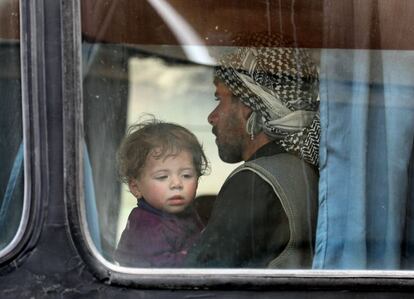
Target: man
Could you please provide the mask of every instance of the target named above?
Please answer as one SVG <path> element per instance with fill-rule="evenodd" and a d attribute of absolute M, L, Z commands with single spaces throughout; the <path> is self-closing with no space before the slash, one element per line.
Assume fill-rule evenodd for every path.
<path fill-rule="evenodd" d="M 218 195 L 208 224 L 199 241 L 190 252 L 186 263 L 186 267 L 263 267 L 286 268 L 309 268 L 312 262 L 314 233 L 317 202 L 317 173 L 319 132 L 318 103 L 318 75 L 315 67 L 304 50 L 289 48 L 287 43 L 280 39 L 264 35 L 259 35 L 250 41 L 258 47 L 240 48 L 235 52 L 224 57 L 215 71 L 216 98 L 218 104 L 208 117 L 208 122 L 212 125 L 220 158 L 227 163 L 246 162 L 232 173 L 223 185 Z"/>

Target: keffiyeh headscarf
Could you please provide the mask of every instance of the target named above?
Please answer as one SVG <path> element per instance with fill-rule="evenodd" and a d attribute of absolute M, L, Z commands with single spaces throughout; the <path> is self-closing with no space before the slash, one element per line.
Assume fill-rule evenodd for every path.
<path fill-rule="evenodd" d="M 292 47 L 280 37 L 258 34 L 248 40 L 248 44 L 253 46 L 239 48 L 234 52 L 223 57 L 215 69 L 215 76 L 226 84 L 235 96 L 239 98 L 242 102 L 253 110 L 252 115 L 248 121 L 248 125 L 252 130 L 259 124 L 266 134 L 276 139 L 286 151 L 294 153 L 309 163 L 318 166 L 320 127 L 318 109 L 319 105 L 318 90 L 319 82 L 317 69 L 306 50 Z"/>

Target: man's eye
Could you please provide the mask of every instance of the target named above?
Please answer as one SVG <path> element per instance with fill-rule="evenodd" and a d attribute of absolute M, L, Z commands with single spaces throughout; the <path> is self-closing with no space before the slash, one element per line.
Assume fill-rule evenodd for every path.
<path fill-rule="evenodd" d="M 219 97 L 215 97 L 214 100 L 215 101 L 220 101 L 220 98 Z"/>

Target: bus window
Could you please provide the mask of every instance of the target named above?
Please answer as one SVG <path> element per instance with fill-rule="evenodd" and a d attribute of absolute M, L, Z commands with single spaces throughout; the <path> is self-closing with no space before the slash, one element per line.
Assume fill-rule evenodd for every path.
<path fill-rule="evenodd" d="M 24 197 L 23 154 L 22 100 L 21 85 L 20 54 L 19 21 L 19 1 L 2 1 L 0 5 L 0 16 L 1 21 L 0 34 L 1 93 L 0 126 L 0 163 L 1 167 L 0 178 L 0 258 L 10 252 L 18 240 L 19 232 L 19 227 L 22 221 L 23 201 Z"/>
<path fill-rule="evenodd" d="M 104 4 L 94 1 L 81 1 L 82 60 L 84 145 L 83 152 L 85 199 L 85 214 L 90 234 L 96 248 L 107 261 L 117 265 L 114 255 L 123 231 L 131 225 L 127 218 L 137 205 L 137 198 L 118 178 L 117 153 L 129 126 L 152 115 L 161 120 L 178 124 L 193 132 L 200 141 L 211 164 L 211 174 L 200 178 L 196 197 L 217 200 L 211 218 L 203 217 L 206 228 L 199 240 L 208 240 L 203 248 L 196 242 L 196 253 L 188 253 L 199 261 L 202 268 L 247 268 L 395 270 L 414 268 L 412 222 L 414 155 L 414 80 L 411 70 L 414 63 L 414 42 L 411 37 L 410 13 L 414 13 L 414 5 L 407 1 L 399 1 L 399 7 L 385 1 L 357 3 L 364 9 L 355 9 L 356 1 L 293 1 L 213 1 L 148 1 L 118 1 Z M 233 135 L 241 154 L 234 159 L 227 158 L 220 149 L 220 134 L 218 122 L 218 105 L 222 105 L 223 89 L 242 102 L 243 133 Z M 262 254 L 267 251 L 283 253 L 291 247 L 313 243 L 302 265 L 282 258 L 291 254 Z M 255 214 L 264 198 L 271 198 L 269 206 L 261 205 L 263 218 Z M 244 177 L 238 184 L 225 179 L 237 168 L 231 178 Z M 240 244 L 237 235 L 251 236 L 250 242 Z M 239 197 L 236 201 L 225 196 L 230 188 Z M 397 14 L 401 23 L 387 22 Z M 265 158 L 280 155 L 283 162 Z M 290 179 L 273 169 L 272 164 L 282 173 L 291 175 Z M 194 264 L 183 263 L 184 267 L 192 268 Z M 262 240 L 275 240 L 271 245 Z M 229 252 L 241 253 L 230 257 Z M 214 227 L 223 228 L 213 233 Z"/>

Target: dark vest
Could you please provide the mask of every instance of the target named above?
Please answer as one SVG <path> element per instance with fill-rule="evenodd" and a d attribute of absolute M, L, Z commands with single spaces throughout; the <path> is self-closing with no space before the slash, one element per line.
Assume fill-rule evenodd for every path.
<path fill-rule="evenodd" d="M 302 269 L 311 268 L 312 263 L 317 213 L 318 183 L 318 177 L 314 169 L 308 164 L 294 155 L 284 153 L 272 156 L 262 157 L 245 163 L 237 168 L 230 174 L 229 178 L 240 171 L 253 171 L 265 181 L 271 185 L 275 193 L 280 200 L 289 222 L 290 236 L 288 243 L 284 250 L 279 255 L 274 257 L 268 264 L 268 268 L 291 269 Z"/>

